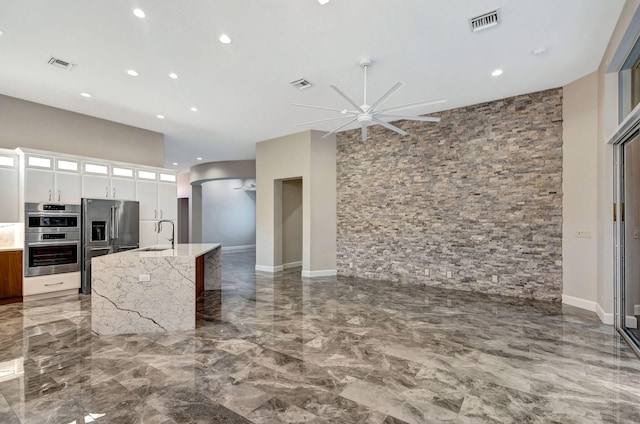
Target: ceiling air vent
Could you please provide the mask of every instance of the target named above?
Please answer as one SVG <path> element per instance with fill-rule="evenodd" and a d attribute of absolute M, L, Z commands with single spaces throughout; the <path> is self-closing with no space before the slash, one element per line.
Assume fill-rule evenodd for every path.
<path fill-rule="evenodd" d="M 499 9 L 494 10 L 470 19 L 470 24 L 472 32 L 475 32 L 487 29 L 496 26 L 500 23 L 499 14 Z"/>
<path fill-rule="evenodd" d="M 48 62 L 50 65 L 67 70 L 73 70 L 76 66 L 76 64 L 57 58 L 53 57 L 51 57 Z"/>
<path fill-rule="evenodd" d="M 298 88 L 300 90 L 308 88 L 312 86 L 312 84 L 310 82 L 303 78 L 296 80 L 291 82 L 290 84 L 296 88 Z"/>

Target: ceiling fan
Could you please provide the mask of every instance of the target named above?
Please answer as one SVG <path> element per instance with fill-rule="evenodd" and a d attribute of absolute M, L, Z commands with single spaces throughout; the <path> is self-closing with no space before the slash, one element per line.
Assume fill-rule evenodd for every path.
<path fill-rule="evenodd" d="M 235 187 L 234 190 L 254 191 L 256 191 L 256 183 L 250 183 L 250 184 L 243 186 L 239 187 Z"/>
<path fill-rule="evenodd" d="M 324 138 L 334 134 L 351 124 L 357 121 L 361 124 L 362 132 L 362 141 L 366 141 L 367 137 L 367 127 L 375 125 L 380 125 L 401 135 L 409 135 L 406 131 L 385 121 L 384 119 L 393 120 L 407 120 L 431 122 L 439 122 L 440 118 L 436 117 L 388 114 L 390 112 L 422 106 L 432 105 L 445 102 L 445 99 L 435 99 L 382 109 L 378 109 L 385 101 L 403 87 L 404 83 L 398 82 L 371 105 L 367 105 L 367 69 L 371 64 L 371 59 L 364 58 L 360 61 L 360 65 L 363 69 L 364 79 L 364 97 L 363 104 L 360 106 L 335 85 L 329 85 L 333 89 L 349 103 L 355 110 L 342 109 L 293 103 L 293 106 L 335 111 L 340 112 L 343 116 L 301 123 L 295 125 L 306 125 L 314 123 L 351 118 L 349 121 L 326 134 L 322 137 Z"/>

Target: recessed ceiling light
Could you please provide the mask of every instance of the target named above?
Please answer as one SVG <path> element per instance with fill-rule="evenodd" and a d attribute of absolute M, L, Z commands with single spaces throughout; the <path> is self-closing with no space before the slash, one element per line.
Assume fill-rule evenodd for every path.
<path fill-rule="evenodd" d="M 503 70 L 501 69 L 497 69 L 495 70 L 490 74 L 495 77 L 499 76 L 503 74 Z"/>
<path fill-rule="evenodd" d="M 0 30 L 0 36 L 4 34 L 4 31 Z"/>
<path fill-rule="evenodd" d="M 330 1 L 328 0 L 318 0 L 318 2 L 320 5 L 324 5 L 328 3 Z"/>
<path fill-rule="evenodd" d="M 200 161 L 204 159 L 201 157 L 197 157 L 197 161 L 198 160 Z"/>
<path fill-rule="evenodd" d="M 160 114 L 156 115 L 158 119 L 165 119 L 165 116 Z"/>
<path fill-rule="evenodd" d="M 80 92 L 80 95 L 86 98 L 91 98 L 92 96 L 91 94 L 86 92 L 82 92 L 81 94 Z"/>
<path fill-rule="evenodd" d="M 138 8 L 137 8 L 133 10 L 133 14 L 137 17 L 143 19 L 147 16 L 146 15 L 144 11 Z"/>
<path fill-rule="evenodd" d="M 223 34 L 219 36 L 219 41 L 224 44 L 230 44 L 232 40 L 231 39 L 227 34 Z"/>
<path fill-rule="evenodd" d="M 139 76 L 139 73 L 136 71 L 132 69 L 126 71 L 128 75 L 133 76 L 137 76 L 135 77 Z"/>
<path fill-rule="evenodd" d="M 196 112 L 199 110 L 195 107 L 191 107 L 190 110 L 194 112 Z"/>
<path fill-rule="evenodd" d="M 171 73 L 170 72 L 169 77 L 173 79 L 177 79 L 178 77 L 179 76 L 175 73 Z"/>
<path fill-rule="evenodd" d="M 176 166 L 179 164 L 176 162 L 171 163 L 175 166 Z"/>

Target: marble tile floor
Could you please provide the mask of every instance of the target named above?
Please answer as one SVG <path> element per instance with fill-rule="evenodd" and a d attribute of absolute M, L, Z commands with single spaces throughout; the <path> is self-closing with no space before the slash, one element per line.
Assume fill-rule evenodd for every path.
<path fill-rule="evenodd" d="M 224 253 L 223 291 L 209 292 L 198 306 L 198 329 L 185 332 L 100 337 L 90 334 L 90 297 L 78 295 L 27 303 L 0 306 L 0 424 L 29 423 L 79 424 L 84 423 L 359 423 L 382 424 L 421 423 L 640 423 L 640 361 L 609 326 L 602 325 L 595 315 L 571 307 L 357 279 L 329 278 L 310 281 L 301 280 L 297 269 L 275 276 L 255 274 L 252 252 Z"/>

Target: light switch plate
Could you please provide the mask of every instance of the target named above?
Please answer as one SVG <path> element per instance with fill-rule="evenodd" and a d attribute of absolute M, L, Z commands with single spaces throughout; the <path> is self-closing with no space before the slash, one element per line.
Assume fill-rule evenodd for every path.
<path fill-rule="evenodd" d="M 150 280 L 150 274 L 139 274 L 139 282 L 149 282 Z"/>
<path fill-rule="evenodd" d="M 576 233 L 576 238 L 592 238 L 592 232 L 589 230 L 577 230 Z"/>

